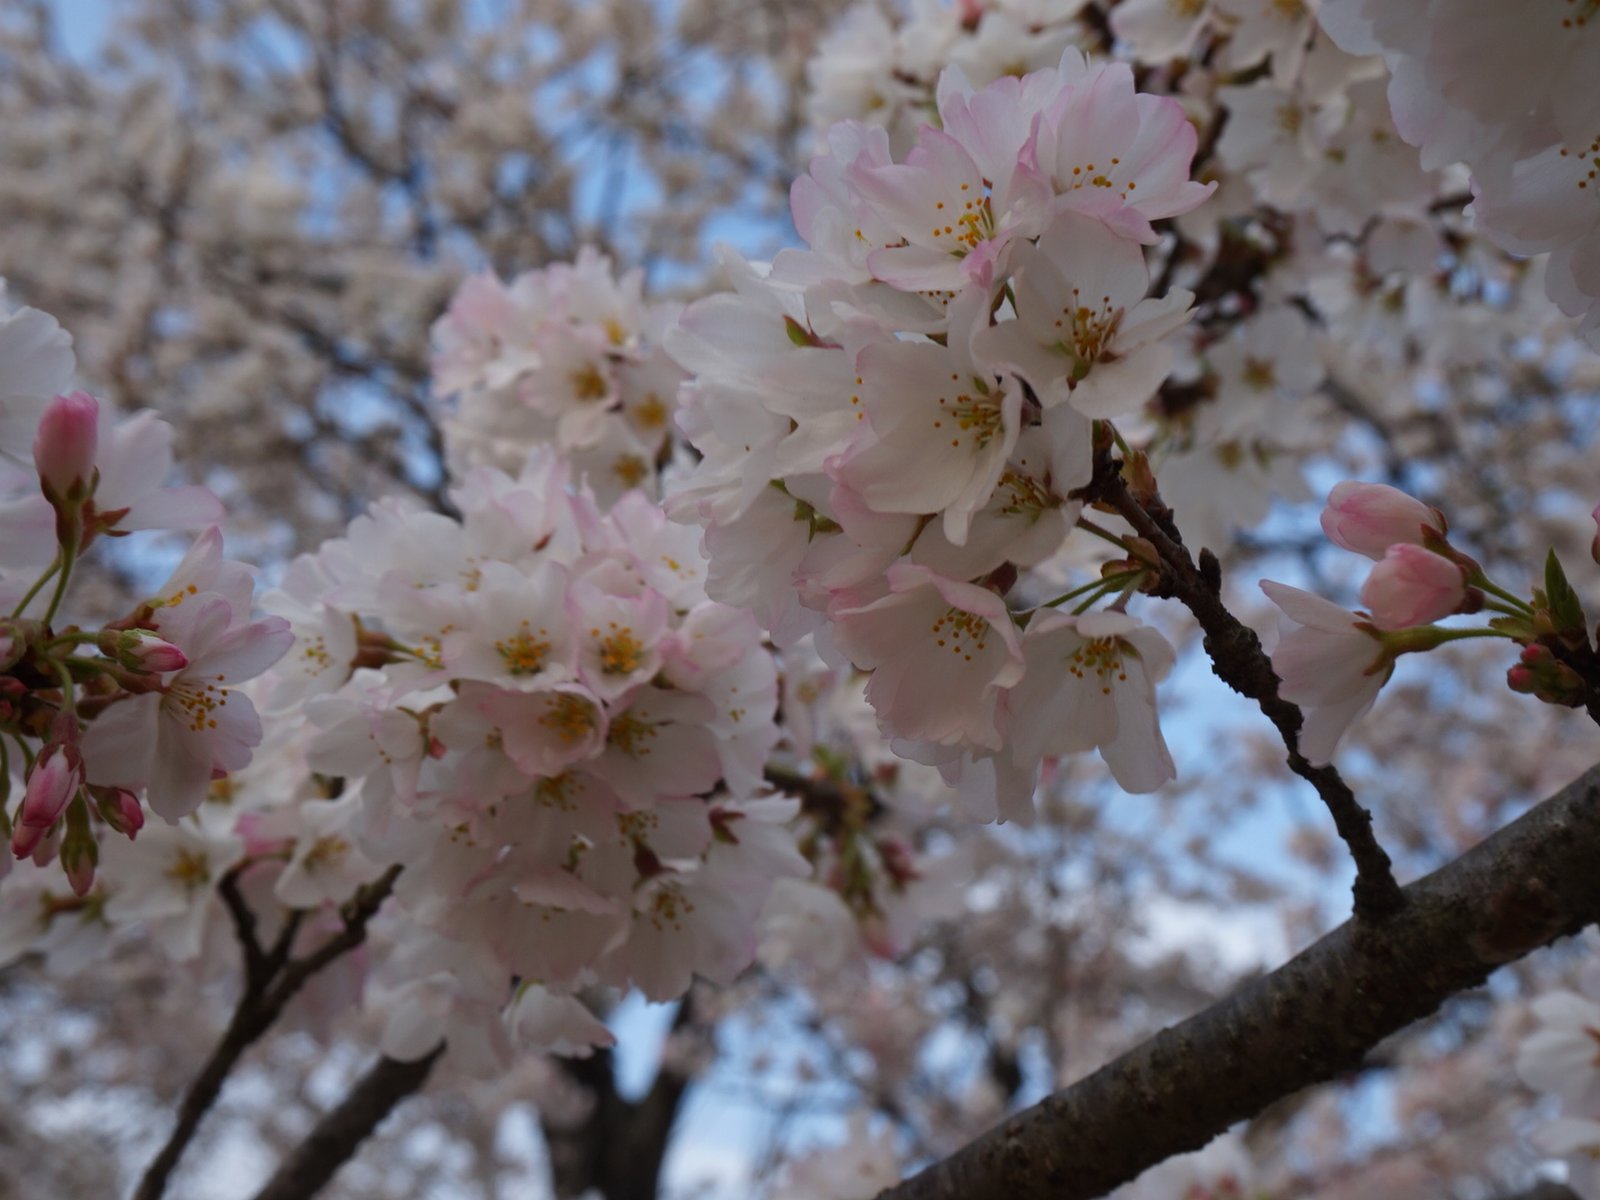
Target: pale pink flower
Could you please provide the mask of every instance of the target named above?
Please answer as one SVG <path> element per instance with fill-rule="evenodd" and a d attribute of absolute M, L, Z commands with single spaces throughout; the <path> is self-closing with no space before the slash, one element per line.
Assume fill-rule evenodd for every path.
<path fill-rule="evenodd" d="M 1192 211 L 1210 195 L 1216 184 L 1191 181 L 1190 169 L 1199 136 L 1182 108 L 1175 100 L 1137 92 L 1131 67 L 1124 62 L 1093 66 L 1060 94 L 1044 113 L 1044 127 L 1038 135 L 1038 161 L 1062 194 L 1056 204 L 1103 219 L 1120 234 L 1148 244 L 1156 238 L 1150 221 Z"/>
<path fill-rule="evenodd" d="M 975 361 L 969 341 L 987 315 L 988 297 L 974 291 L 952 304 L 950 344 L 891 342 L 870 345 L 859 354 L 857 365 L 861 380 L 858 396 L 869 424 L 856 448 L 844 453 L 829 474 L 856 492 L 872 510 L 882 513 L 942 514 L 946 534 L 956 545 L 964 545 L 972 516 L 984 505 L 997 484 L 1020 432 L 1021 387 L 1015 380 L 999 380 Z"/>
<path fill-rule="evenodd" d="M 610 1047 L 616 1044 L 616 1036 L 575 997 L 554 992 L 532 983 L 524 983 L 518 988 L 516 997 L 506 1011 L 505 1022 L 511 1038 L 520 1047 L 570 1057 L 588 1057 L 596 1047 Z"/>
<path fill-rule="evenodd" d="M 1533 1132 L 1529 1140 L 1540 1150 L 1562 1160 L 1567 1166 L 1567 1186 L 1578 1196 L 1588 1200 L 1600 1196 L 1600 1122 L 1588 1117 L 1566 1116 L 1552 1121 Z"/>
<path fill-rule="evenodd" d="M 156 690 L 115 703 L 91 723 L 82 743 L 91 783 L 146 789 L 150 808 L 169 821 L 176 821 L 199 807 L 213 778 L 247 765 L 263 734 L 252 703 L 236 686 L 263 672 L 287 650 L 294 639 L 286 621 L 273 617 L 235 626 L 235 609 L 220 596 L 204 596 L 164 617 L 162 633 L 187 656 L 187 665 Z"/>
<path fill-rule="evenodd" d="M 298 806 L 294 813 L 299 826 L 292 857 L 276 881 L 274 890 L 278 901 L 292 908 L 313 908 L 323 904 L 343 902 L 353 894 L 356 888 L 377 878 L 385 868 L 362 853 L 357 843 L 361 804 L 359 793 L 352 792 L 331 801 L 312 800 Z"/>
<path fill-rule="evenodd" d="M 164 952 L 177 961 L 190 961 L 202 953 L 209 922 L 222 908 L 216 898 L 216 886 L 224 874 L 243 857 L 243 840 L 233 835 L 208 830 L 200 823 L 189 821 L 178 824 L 155 824 L 136 842 L 119 838 L 107 840 L 102 849 L 102 872 L 111 884 L 115 899 L 106 906 L 106 917 L 115 925 L 141 924 Z"/>
<path fill-rule="evenodd" d="M 1403 544 L 1421 546 L 1427 532 L 1442 537 L 1446 531 L 1445 521 L 1439 511 L 1388 485 L 1344 481 L 1333 487 L 1321 516 L 1321 524 L 1326 537 L 1343 548 L 1376 560 L 1382 559 L 1392 545 Z"/>
<path fill-rule="evenodd" d="M 6 312 L 4 284 L 0 282 L 0 456 L 26 466 L 41 415 L 50 398 L 66 389 L 75 366 L 71 338 L 50 315 L 31 308 L 20 308 L 13 312 Z"/>
<path fill-rule="evenodd" d="M 1190 320 L 1193 294 L 1180 287 L 1161 299 L 1148 298 L 1149 274 L 1139 245 L 1112 232 L 1104 223 L 1070 211 L 1057 217 L 1034 246 L 1018 252 L 1014 286 L 1017 319 L 980 330 L 974 341 L 979 353 L 997 365 L 1015 370 L 1029 382 L 1045 408 L 1067 400 L 1088 417 L 1121 417 L 1138 411 L 1157 389 L 1172 367 L 1173 350 L 1161 339 Z"/>
<path fill-rule="evenodd" d="M 96 464 L 101 476 L 93 498 L 94 518 L 90 527 L 96 532 L 123 532 L 158 529 L 195 529 L 217 524 L 223 517 L 221 501 L 207 488 L 195 485 L 164 486 L 173 469 L 172 427 L 147 409 L 114 424 L 101 438 Z"/>
<path fill-rule="evenodd" d="M 1532 1088 L 1554 1094 L 1576 1108 L 1592 1112 L 1600 1102 L 1600 1003 L 1571 991 L 1559 990 L 1537 997 L 1530 1006 L 1541 1026 L 1522 1043 L 1516 1059 L 1517 1074 Z"/>
<path fill-rule="evenodd" d="M 1016 763 L 1032 765 L 1043 759 L 1098 749 L 1119 784 L 1130 793 L 1150 792 L 1176 777 L 1176 768 L 1160 731 L 1155 686 L 1170 670 L 1175 659 L 1172 647 L 1158 631 L 1123 613 L 1104 611 L 1075 616 L 1045 610 L 1032 618 L 1021 642 L 1027 670 L 1020 683 L 1006 694 L 1008 740 Z"/>
<path fill-rule="evenodd" d="M 1313 764 L 1328 764 L 1338 741 L 1351 724 L 1369 710 L 1393 669 L 1375 635 L 1359 616 L 1315 595 L 1265 579 L 1260 586 L 1286 618 L 1278 645 L 1270 658 L 1280 681 L 1279 695 L 1302 708 L 1305 720 L 1299 735 L 1299 751 Z"/>
<path fill-rule="evenodd" d="M 1464 571 L 1459 564 L 1416 545 L 1401 543 L 1390 546 L 1384 558 L 1374 567 L 1361 591 L 1361 600 L 1373 616 L 1374 623 L 1384 629 L 1395 629 L 1431 623 L 1458 610 L 1462 605 L 1466 592 Z"/>
<path fill-rule="evenodd" d="M 901 562 L 887 570 L 888 594 L 860 604 L 848 592 L 837 598 L 831 614 L 839 647 L 859 667 L 874 671 L 866 693 L 885 729 L 898 737 L 951 745 L 963 744 L 999 749 L 1002 743 L 994 720 L 998 692 L 1013 685 L 1022 677 L 1023 661 L 1017 631 L 1003 599 L 991 590 L 943 578 L 923 567 Z"/>

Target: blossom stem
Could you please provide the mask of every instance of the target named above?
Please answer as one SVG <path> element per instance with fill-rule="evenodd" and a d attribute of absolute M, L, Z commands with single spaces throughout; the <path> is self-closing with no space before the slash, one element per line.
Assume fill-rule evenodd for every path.
<path fill-rule="evenodd" d="M 64 662 L 56 660 L 53 664 L 62 687 L 62 711 L 76 714 L 75 687 L 70 671 Z"/>
<path fill-rule="evenodd" d="M 62 544 L 58 553 L 60 567 L 54 592 L 43 619 L 46 626 L 53 620 L 65 595 L 80 544 L 80 533 L 74 529 Z"/>
<path fill-rule="evenodd" d="M 1076 616 L 1081 615 L 1107 596 L 1121 589 L 1125 581 L 1124 576 L 1112 576 L 1100 581 L 1098 588 L 1093 592 L 1085 597 L 1072 611 L 1072 615 Z"/>
<path fill-rule="evenodd" d="M 1469 585 L 1498 598 L 1511 607 L 1497 609 L 1510 615 L 1523 616 L 1531 616 L 1534 611 L 1531 605 L 1514 594 L 1495 584 L 1480 570 L 1475 578 L 1469 579 Z"/>
<path fill-rule="evenodd" d="M 1126 552 L 1132 552 L 1125 539 L 1102 526 L 1084 517 L 1079 517 L 1076 523 L 1078 527 L 1118 547 Z"/>
<path fill-rule="evenodd" d="M 50 567 L 34 582 L 10 614 L 13 619 L 19 618 L 50 579 L 61 569 L 62 557 L 59 549 L 56 556 Z"/>
<path fill-rule="evenodd" d="M 1055 607 L 1097 589 L 1103 589 L 1108 582 L 1124 582 L 1138 578 L 1143 572 L 1125 572 L 1101 578 L 1080 586 L 1042 603 L 1038 607 Z"/>

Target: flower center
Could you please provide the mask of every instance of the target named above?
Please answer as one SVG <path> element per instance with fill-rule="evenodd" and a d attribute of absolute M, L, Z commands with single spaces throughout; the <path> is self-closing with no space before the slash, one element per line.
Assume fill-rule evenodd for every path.
<path fill-rule="evenodd" d="M 506 639 L 497 640 L 494 644 L 509 674 L 515 677 L 532 675 L 540 671 L 551 648 L 547 628 L 540 627 L 536 636 L 532 631 L 528 620 L 523 620 L 517 633 Z"/>
<path fill-rule="evenodd" d="M 980 616 L 952 607 L 934 621 L 929 629 L 937 648 L 947 649 L 967 662 L 973 661 L 975 656 L 984 651 L 991 630 L 989 622 Z"/>
<path fill-rule="evenodd" d="M 1067 661 L 1067 669 L 1076 679 L 1087 680 L 1091 675 L 1100 681 L 1102 694 L 1110 695 L 1114 676 L 1116 682 L 1126 682 L 1127 676 L 1123 660 L 1124 644 L 1120 638 L 1107 637 L 1088 639 L 1074 651 Z"/>

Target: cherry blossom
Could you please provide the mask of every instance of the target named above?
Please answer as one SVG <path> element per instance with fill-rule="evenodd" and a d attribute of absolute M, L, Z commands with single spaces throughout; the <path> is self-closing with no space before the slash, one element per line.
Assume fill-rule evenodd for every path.
<path fill-rule="evenodd" d="M 1298 749 L 1313 763 L 1327 763 L 1336 745 L 1350 726 L 1370 709 L 1393 669 L 1369 624 L 1359 616 L 1308 592 L 1264 579 L 1260 586 L 1286 618 L 1277 647 L 1272 654 L 1272 664 L 1281 682 L 1279 695 L 1304 709 L 1305 719 Z"/>

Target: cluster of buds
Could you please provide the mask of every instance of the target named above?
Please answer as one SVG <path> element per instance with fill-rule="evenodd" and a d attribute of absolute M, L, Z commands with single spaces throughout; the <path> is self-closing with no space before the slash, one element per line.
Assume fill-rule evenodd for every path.
<path fill-rule="evenodd" d="M 93 629 L 68 621 L 69 587 L 82 554 L 100 537 L 121 537 L 136 530 L 205 528 L 221 517 L 221 503 L 205 488 L 163 486 L 172 466 L 171 429 L 148 413 L 108 422 L 94 396 L 65 387 L 73 369 L 70 340 L 46 314 L 25 308 L 0 318 L 0 333 L 13 333 L 0 360 L 0 380 L 15 379 L 51 389 L 44 396 L 0 394 L 12 419 L 0 434 L 0 487 L 7 553 L 0 574 L 0 647 L 0 831 L 10 839 L 11 856 L 0 858 L 0 870 L 21 859 L 45 869 L 58 861 L 74 893 L 82 897 L 93 887 L 105 830 L 132 839 L 145 823 L 144 803 L 174 821 L 197 806 L 213 779 L 245 764 L 261 733 L 248 701 L 231 689 L 265 667 L 288 643 L 284 623 L 248 621 L 251 586 L 248 569 L 222 561 L 217 531 L 203 533 L 174 576 L 122 618 Z M 22 800 L 10 804 L 19 783 Z"/>
<path fill-rule="evenodd" d="M 1443 513 L 1390 486 L 1347 482 L 1334 487 L 1320 521 L 1331 542 L 1376 561 L 1360 593 L 1366 612 L 1351 612 L 1309 594 L 1267 580 L 1262 586 L 1289 620 L 1273 659 L 1283 697 L 1306 710 L 1300 748 L 1312 762 L 1328 761 L 1341 734 L 1372 705 L 1400 655 L 1434 649 L 1445 642 L 1478 637 L 1503 637 L 1521 645 L 1519 660 L 1507 672 L 1510 689 L 1566 708 L 1596 704 L 1600 694 L 1600 658 L 1591 642 L 1582 605 L 1553 550 L 1546 557 L 1542 584 L 1527 601 L 1493 582 L 1477 561 L 1450 544 Z M 1449 616 L 1491 612 L 1486 627 L 1444 627 L 1433 624 Z"/>

